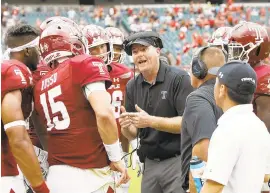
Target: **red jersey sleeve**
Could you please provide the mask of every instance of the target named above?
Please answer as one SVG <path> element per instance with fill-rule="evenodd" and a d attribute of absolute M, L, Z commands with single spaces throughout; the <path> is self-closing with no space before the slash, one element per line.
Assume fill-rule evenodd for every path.
<path fill-rule="evenodd" d="M 266 65 L 263 65 L 259 66 L 254 68 L 254 69 L 257 75 L 257 88 L 255 94 L 261 94 L 270 95 L 270 66 Z"/>
<path fill-rule="evenodd" d="M 27 68 L 27 67 L 20 64 L 15 64 L 10 61 L 6 62 L 8 63 L 2 63 L 1 70 L 2 70 L 1 83 L 2 88 L 1 89 L 2 97 L 8 92 L 15 90 L 22 89 L 24 89 L 32 85 L 32 77 L 31 73 Z"/>
<path fill-rule="evenodd" d="M 112 84 L 111 81 L 109 73 L 106 67 L 101 59 L 94 57 L 89 57 L 91 56 L 87 57 L 80 63 L 79 63 L 72 65 L 73 77 L 75 78 L 76 82 L 80 84 L 82 86 L 84 86 L 90 83 L 100 81 L 105 81 L 107 89 Z"/>

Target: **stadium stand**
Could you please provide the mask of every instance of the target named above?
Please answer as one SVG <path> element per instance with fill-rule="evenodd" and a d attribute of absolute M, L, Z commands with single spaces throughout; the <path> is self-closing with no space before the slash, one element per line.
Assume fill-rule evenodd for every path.
<path fill-rule="evenodd" d="M 195 48 L 205 45 L 211 34 L 217 27 L 224 26 L 232 26 L 242 20 L 251 21 L 266 25 L 270 25 L 270 6 L 262 4 L 243 4 L 223 5 L 219 6 L 208 4 L 194 4 L 171 5 L 160 5 L 128 6 L 102 7 L 70 5 L 48 5 L 44 6 L 34 5 L 18 5 L 18 6 L 6 4 L 2 6 L 1 13 L 2 17 L 1 22 L 2 42 L 6 30 L 9 26 L 19 22 L 25 22 L 37 27 L 44 20 L 49 17 L 58 15 L 68 17 L 72 19 L 82 26 L 90 23 L 104 26 L 114 26 L 121 27 L 127 34 L 133 31 L 153 30 L 159 32 L 163 40 L 165 49 L 162 51 L 167 55 L 171 55 L 175 58 L 171 65 L 189 65 L 192 54 L 191 48 Z M 132 63 L 131 59 L 127 57 L 128 63 Z M 1 50 L 6 50 L 3 46 Z"/>

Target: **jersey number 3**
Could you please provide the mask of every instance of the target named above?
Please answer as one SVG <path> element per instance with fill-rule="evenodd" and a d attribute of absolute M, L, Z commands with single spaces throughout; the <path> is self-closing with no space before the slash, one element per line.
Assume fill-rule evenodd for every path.
<path fill-rule="evenodd" d="M 63 102 L 59 101 L 57 101 L 56 103 L 54 99 L 62 94 L 61 87 L 60 85 L 57 86 L 49 90 L 47 93 L 48 98 L 46 98 L 46 93 L 41 94 L 40 97 L 40 102 L 43 108 L 44 112 L 47 122 L 47 130 L 50 131 L 51 131 L 52 128 L 59 130 L 67 129 L 69 127 L 70 123 L 70 118 L 66 107 Z M 50 113 L 54 114 L 57 113 L 61 113 L 62 119 L 60 121 L 58 116 L 54 116 L 51 121 L 48 106 L 47 104 L 49 104 L 52 112 Z"/>

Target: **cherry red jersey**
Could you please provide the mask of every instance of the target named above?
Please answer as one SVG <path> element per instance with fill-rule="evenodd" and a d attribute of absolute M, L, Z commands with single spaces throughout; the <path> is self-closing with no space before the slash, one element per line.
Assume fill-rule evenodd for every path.
<path fill-rule="evenodd" d="M 107 166 L 109 162 L 108 161 L 107 154 L 97 128 L 96 117 L 94 111 L 85 96 L 83 91 L 83 87 L 88 84 L 98 81 L 105 81 L 108 88 L 111 84 L 109 74 L 102 60 L 98 58 L 85 55 L 78 55 L 63 62 L 55 69 L 47 73 L 40 81 L 36 83 L 34 91 L 34 97 L 35 107 L 39 115 L 47 126 L 48 134 L 48 161 L 50 166 L 55 165 L 68 165 L 84 169 L 91 168 L 101 168 Z"/>
<path fill-rule="evenodd" d="M 41 62 L 38 66 L 36 70 L 32 72 L 33 80 L 33 84 L 35 85 L 45 74 L 51 70 L 51 68 L 44 63 Z M 42 147 L 39 139 L 36 133 L 33 123 L 31 119 L 29 119 L 29 124 L 28 133 L 33 145 L 42 149 L 44 148 Z"/>
<path fill-rule="evenodd" d="M 255 102 L 257 98 L 261 95 L 266 95 L 270 96 L 270 66 L 266 65 L 261 65 L 254 67 L 255 73 L 256 71 L 257 79 L 257 87 L 254 95 L 253 108 L 254 106 L 254 111 L 257 115 L 257 109 L 256 102 Z"/>
<path fill-rule="evenodd" d="M 111 68 L 111 71 L 109 72 L 111 79 L 113 83 L 109 88 L 108 91 L 110 94 L 112 98 L 112 104 L 114 107 L 115 116 L 118 128 L 119 134 L 120 136 L 121 128 L 119 123 L 120 109 L 121 105 L 124 105 L 124 100 L 126 85 L 129 80 L 133 77 L 133 72 L 127 67 L 125 65 L 113 62 L 113 63 L 110 64 Z"/>
<path fill-rule="evenodd" d="M 270 66 L 268 65 L 259 65 L 261 66 L 256 66 L 254 69 L 257 75 L 257 88 L 255 93 L 258 94 L 262 94 L 269 95 L 270 97 Z"/>
<path fill-rule="evenodd" d="M 7 93 L 16 90 L 22 90 L 22 108 L 25 120 L 29 116 L 32 110 L 31 101 L 32 103 L 32 98 L 30 97 L 32 94 L 32 78 L 31 71 L 27 67 L 27 66 L 20 62 L 16 60 L 8 60 L 2 62 L 1 67 L 1 102 Z M 1 122 L 1 176 L 15 176 L 19 174 L 17 169 L 17 165 L 15 160 L 10 149 L 8 139 L 4 129 L 2 121 Z"/>

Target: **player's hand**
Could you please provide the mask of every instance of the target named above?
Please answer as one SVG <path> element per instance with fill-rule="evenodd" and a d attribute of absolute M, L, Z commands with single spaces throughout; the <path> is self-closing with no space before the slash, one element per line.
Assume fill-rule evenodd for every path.
<path fill-rule="evenodd" d="M 123 106 L 121 106 L 121 111 L 122 113 L 119 118 L 119 122 L 122 129 L 128 129 L 131 125 L 131 121 L 129 117 L 127 112 L 126 111 L 125 107 Z"/>
<path fill-rule="evenodd" d="M 144 166 L 144 165 L 145 164 L 141 163 L 136 151 L 132 153 L 132 169 L 135 170 L 137 165 L 138 165 L 137 177 L 139 177 L 142 173 L 143 175 Z"/>
<path fill-rule="evenodd" d="M 126 184 L 130 179 L 130 177 L 127 172 L 127 170 L 124 165 L 123 161 L 119 161 L 117 162 L 112 162 L 110 163 L 110 167 L 113 171 L 117 171 L 117 172 L 121 173 L 121 176 L 119 180 L 116 185 L 116 187 L 118 187 L 122 184 Z"/>
<path fill-rule="evenodd" d="M 138 111 L 134 113 L 135 112 L 127 113 L 127 114 L 129 117 L 131 121 L 131 124 L 135 126 L 137 128 L 144 128 L 149 127 L 149 126 L 151 122 L 151 116 L 146 112 L 142 109 L 136 104 L 135 107 L 135 109 Z"/>

